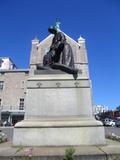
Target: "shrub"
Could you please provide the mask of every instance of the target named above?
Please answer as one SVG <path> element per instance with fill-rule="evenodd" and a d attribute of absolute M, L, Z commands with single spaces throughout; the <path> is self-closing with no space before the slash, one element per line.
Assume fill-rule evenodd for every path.
<path fill-rule="evenodd" d="M 120 136 L 118 136 L 113 133 L 109 133 L 106 137 L 106 138 L 116 141 L 120 142 Z"/>
<path fill-rule="evenodd" d="M 71 148 L 66 149 L 65 154 L 65 156 L 63 160 L 74 160 L 74 156 L 75 150 L 72 146 Z"/>
<path fill-rule="evenodd" d="M 1 132 L 0 133 L 0 143 L 7 142 L 8 139 L 6 134 Z"/>

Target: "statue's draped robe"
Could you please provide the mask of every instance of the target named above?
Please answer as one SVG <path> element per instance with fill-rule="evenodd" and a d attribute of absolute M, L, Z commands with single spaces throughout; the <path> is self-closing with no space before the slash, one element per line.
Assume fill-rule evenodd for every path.
<path fill-rule="evenodd" d="M 54 36 L 54 37 L 52 41 L 52 43 L 50 47 L 50 51 L 45 55 L 43 62 L 44 65 L 48 65 L 56 63 L 63 64 L 69 67 L 74 68 L 74 61 L 72 49 L 71 47 L 66 41 L 65 35 L 61 32 L 57 32 Z"/>

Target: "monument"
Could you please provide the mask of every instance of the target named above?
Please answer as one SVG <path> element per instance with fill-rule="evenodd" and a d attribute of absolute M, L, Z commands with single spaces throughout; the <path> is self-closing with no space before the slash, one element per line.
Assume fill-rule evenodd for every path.
<path fill-rule="evenodd" d="M 19 122 L 15 125 L 13 139 L 13 146 L 59 146 L 94 145 L 104 145 L 105 143 L 104 127 L 103 127 L 101 122 L 95 120 L 93 115 L 92 102 L 92 91 L 91 82 L 89 76 L 87 55 L 85 45 L 85 40 L 81 36 L 77 42 L 72 39 L 60 30 L 58 20 L 55 27 L 50 27 L 49 29 L 50 35 L 46 39 L 41 42 L 37 39 L 32 40 L 32 45 L 30 63 L 30 70 L 29 77 L 27 83 L 26 102 L 26 106 L 25 117 L 23 121 Z"/>

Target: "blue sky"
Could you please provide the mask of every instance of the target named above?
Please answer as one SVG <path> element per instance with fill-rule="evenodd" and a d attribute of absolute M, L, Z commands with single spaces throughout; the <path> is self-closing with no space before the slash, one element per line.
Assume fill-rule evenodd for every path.
<path fill-rule="evenodd" d="M 61 30 L 63 31 L 76 41 L 81 34 L 86 40 L 86 45 L 88 53 L 89 64 L 90 72 L 90 76 L 92 81 L 93 89 L 93 96 L 94 104 L 100 104 L 109 106 L 110 109 L 116 108 L 120 103 L 120 71 L 119 67 L 120 61 L 120 1 L 118 0 L 54 0 L 0 0 L 0 56 L 5 57 L 7 56 L 11 58 L 18 67 L 19 68 L 28 68 L 29 64 L 29 60 L 31 45 L 31 41 L 36 35 L 41 41 L 49 34 L 47 30 L 48 26 L 55 23 L 56 17 L 59 17 L 61 22 Z"/>

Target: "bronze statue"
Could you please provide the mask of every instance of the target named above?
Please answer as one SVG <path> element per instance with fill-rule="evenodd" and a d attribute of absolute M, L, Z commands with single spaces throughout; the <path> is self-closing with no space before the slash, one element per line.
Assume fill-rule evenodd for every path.
<path fill-rule="evenodd" d="M 71 47 L 66 41 L 65 35 L 54 27 L 51 27 L 47 30 L 51 33 L 54 34 L 54 37 L 52 41 L 52 44 L 51 44 L 49 52 L 44 56 L 43 61 L 43 65 L 46 66 L 50 66 L 55 63 L 57 63 L 65 65 L 69 67 L 74 68 L 74 61 L 72 49 Z"/>
<path fill-rule="evenodd" d="M 43 67 L 39 67 L 42 69 L 47 69 L 51 68 L 54 69 L 58 69 L 70 74 L 74 74 L 73 75 L 75 79 L 77 78 L 78 70 L 79 69 L 75 69 L 74 64 L 74 59 L 72 49 L 70 45 L 66 42 L 66 38 L 64 34 L 61 32 L 60 31 L 59 26 L 60 22 L 58 20 L 55 27 L 52 26 L 48 28 L 48 31 L 53 34 L 54 34 L 53 41 L 52 39 L 52 44 L 51 44 L 49 52 L 47 52 L 47 53 L 43 58 Z"/>

